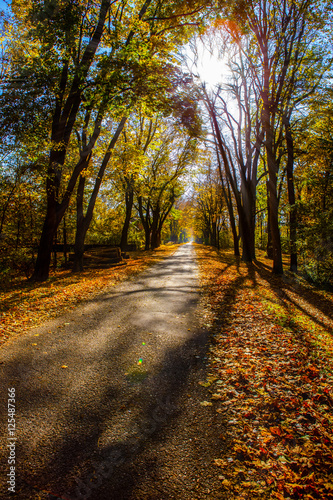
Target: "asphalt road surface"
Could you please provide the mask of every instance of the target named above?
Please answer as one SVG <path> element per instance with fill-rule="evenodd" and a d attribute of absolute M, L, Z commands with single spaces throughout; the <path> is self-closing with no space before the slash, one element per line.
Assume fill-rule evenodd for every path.
<path fill-rule="evenodd" d="M 206 376 L 205 360 L 208 332 L 202 325 L 197 267 L 192 246 L 188 244 L 180 247 L 174 254 L 133 278 L 114 287 L 71 312 L 8 342 L 0 351 L 1 482 L 1 499 L 16 498 L 20 500 L 55 499 L 127 500 L 214 499 L 220 498 L 218 477 L 211 462 L 222 453 L 216 433 L 223 426 L 212 407 L 199 404 L 207 397 L 207 390 L 197 383 Z M 12 484 L 15 494 L 8 491 Z"/>

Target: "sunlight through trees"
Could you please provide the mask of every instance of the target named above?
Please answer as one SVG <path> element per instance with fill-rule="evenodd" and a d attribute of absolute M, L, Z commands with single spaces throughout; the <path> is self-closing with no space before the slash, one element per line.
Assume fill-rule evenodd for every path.
<path fill-rule="evenodd" d="M 331 2 L 259 0 L 247 2 L 184 1 L 162 2 L 155 0 L 128 3 L 121 0 L 92 2 L 13 0 L 10 6 L 1 12 L 0 121 L 1 125 L 0 218 L 1 273 L 10 277 L 13 272 L 24 272 L 31 280 L 42 281 L 48 278 L 54 250 L 61 249 L 63 257 L 53 260 L 54 267 L 69 264 L 68 253 L 74 253 L 74 270 L 82 271 L 85 245 L 90 243 L 118 246 L 125 252 L 130 247 L 154 249 L 163 241 L 183 241 L 191 237 L 218 248 L 229 246 L 247 262 L 255 261 L 257 248 L 265 249 L 276 274 L 283 273 L 283 255 L 288 254 L 290 271 L 304 271 L 314 282 L 332 282 L 331 269 L 333 241 L 332 214 L 331 101 Z"/>

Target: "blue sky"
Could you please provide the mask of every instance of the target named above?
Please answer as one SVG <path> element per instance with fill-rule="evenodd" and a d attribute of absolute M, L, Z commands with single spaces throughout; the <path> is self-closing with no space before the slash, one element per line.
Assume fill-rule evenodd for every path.
<path fill-rule="evenodd" d="M 7 7 L 6 3 L 2 0 L 0 0 L 0 10 L 4 10 L 8 8 Z"/>

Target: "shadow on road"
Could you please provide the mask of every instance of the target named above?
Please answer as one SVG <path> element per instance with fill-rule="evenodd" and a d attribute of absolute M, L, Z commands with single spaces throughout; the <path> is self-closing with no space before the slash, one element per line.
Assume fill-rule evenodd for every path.
<path fill-rule="evenodd" d="M 199 300 L 197 277 L 191 252 L 183 247 L 180 255 L 169 258 L 138 276 L 135 281 L 125 283 L 79 308 L 67 316 L 52 323 L 52 332 L 44 329 L 35 340 L 32 333 L 3 350 L 7 356 L 1 377 L 5 386 L 16 386 L 18 419 L 17 442 L 17 483 L 20 499 L 34 500 L 36 492 L 41 495 L 51 492 L 46 498 L 116 500 L 135 498 L 135 490 L 147 476 L 153 481 L 154 471 L 158 476 L 158 459 L 153 459 L 146 449 L 171 438 L 174 427 L 189 417 L 186 407 L 187 393 L 190 381 L 204 375 L 208 331 L 199 327 L 196 312 Z M 211 430 L 211 443 L 203 453 L 205 460 L 211 461 L 220 446 Z"/>

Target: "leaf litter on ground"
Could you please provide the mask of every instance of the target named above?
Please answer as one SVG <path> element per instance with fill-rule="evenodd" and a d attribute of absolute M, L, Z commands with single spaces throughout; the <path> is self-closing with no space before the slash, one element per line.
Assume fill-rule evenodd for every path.
<path fill-rule="evenodd" d="M 208 326 L 211 325 L 212 337 L 209 360 L 209 378 L 201 383 L 210 393 L 216 412 L 224 414 L 226 428 L 221 430 L 220 438 L 225 441 L 226 455 L 214 460 L 219 478 L 227 499 L 333 499 L 333 399 L 332 385 L 333 345 L 332 324 L 333 294 L 317 290 L 299 277 L 288 273 L 282 277 L 273 276 L 263 255 L 253 264 L 242 263 L 229 252 L 219 252 L 209 247 L 196 246 Z"/>
<path fill-rule="evenodd" d="M 25 277 L 20 276 L 3 286 L 0 292 L 0 346 L 14 335 L 21 335 L 29 329 L 38 326 L 44 322 L 74 308 L 80 303 L 90 299 L 131 276 L 135 275 L 147 267 L 175 252 L 179 245 L 164 245 L 153 252 L 130 252 L 130 258 L 122 262 L 120 266 L 112 266 L 108 268 L 91 268 L 79 273 L 73 273 L 69 270 L 60 269 L 50 272 L 50 278 L 44 283 L 29 283 Z"/>

